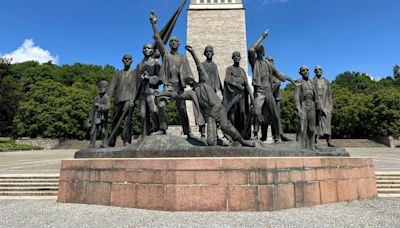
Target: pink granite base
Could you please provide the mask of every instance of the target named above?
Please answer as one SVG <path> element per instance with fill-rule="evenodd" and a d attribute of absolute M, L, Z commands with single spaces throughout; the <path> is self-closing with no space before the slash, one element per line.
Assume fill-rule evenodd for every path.
<path fill-rule="evenodd" d="M 306 157 L 302 158 L 176 158 L 154 159 L 96 159 L 66 160 L 62 161 L 58 198 L 58 202 L 65 203 L 91 204 L 168 211 L 270 211 L 291 208 L 370 198 L 377 196 L 376 181 L 374 171 L 373 160 L 369 158 L 337 158 L 323 157 L 313 158 Z"/>

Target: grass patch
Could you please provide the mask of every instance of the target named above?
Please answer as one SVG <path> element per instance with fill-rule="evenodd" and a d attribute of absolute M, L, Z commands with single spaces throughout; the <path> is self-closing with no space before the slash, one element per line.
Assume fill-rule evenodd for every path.
<path fill-rule="evenodd" d="M 9 140 L 0 140 L 0 149 L 8 149 L 12 150 L 25 149 L 41 149 L 41 148 L 33 146 L 27 145 L 16 144 L 15 142 L 16 141 L 11 139 Z"/>

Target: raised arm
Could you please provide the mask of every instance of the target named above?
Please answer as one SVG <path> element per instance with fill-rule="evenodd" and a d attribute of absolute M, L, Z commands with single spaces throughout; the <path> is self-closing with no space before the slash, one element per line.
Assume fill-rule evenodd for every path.
<path fill-rule="evenodd" d="M 257 46 L 259 46 L 264 39 L 268 36 L 269 32 L 269 30 L 268 30 L 264 32 L 259 38 L 250 48 L 248 51 L 248 56 L 249 62 L 252 68 L 254 68 L 254 66 L 256 59 L 256 51 Z"/>
<path fill-rule="evenodd" d="M 273 75 L 278 79 L 283 82 L 285 82 L 287 80 L 296 85 L 296 81 L 293 79 L 280 72 L 271 64 L 269 65 L 272 67 L 273 71 Z"/>
<path fill-rule="evenodd" d="M 161 56 L 164 57 L 167 51 L 168 51 L 163 41 L 163 40 L 160 35 L 156 24 L 157 22 L 157 17 L 154 11 L 152 11 L 150 17 L 150 21 L 152 25 L 153 33 L 153 37 L 156 43 L 157 48 L 160 52 Z"/>
<path fill-rule="evenodd" d="M 198 72 L 199 72 L 199 82 L 205 83 L 209 83 L 209 77 L 202 64 L 200 60 L 196 54 L 194 50 L 190 45 L 186 45 L 186 49 L 192 56 L 196 64 Z"/>

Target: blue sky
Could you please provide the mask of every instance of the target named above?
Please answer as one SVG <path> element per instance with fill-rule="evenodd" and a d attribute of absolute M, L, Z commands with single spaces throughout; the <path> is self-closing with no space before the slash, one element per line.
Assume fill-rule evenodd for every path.
<path fill-rule="evenodd" d="M 392 75 L 392 69 L 395 64 L 400 64 L 400 1 L 396 0 L 243 0 L 246 10 L 248 39 L 249 45 L 266 29 L 270 29 L 270 35 L 264 43 L 268 55 L 274 56 L 277 68 L 291 77 L 298 78 L 298 70 L 301 65 L 307 65 L 312 68 L 316 65 L 321 65 L 325 70 L 325 75 L 332 80 L 338 74 L 345 71 L 358 71 L 367 73 L 377 79 L 383 76 Z M 76 62 L 100 65 L 109 64 L 121 69 L 121 56 L 125 53 L 132 53 L 136 64 L 142 58 L 141 49 L 144 43 L 151 42 L 152 32 L 148 18 L 150 10 L 156 10 L 159 17 L 160 25 L 164 24 L 180 3 L 180 0 L 147 0 L 143 1 L 133 0 L 37 0 L 33 1 L 23 0 L 1 1 L 0 13 L 2 20 L 0 40 L 0 56 L 12 53 L 22 46 L 26 38 L 34 41 L 25 42 L 24 49 L 29 49 L 37 59 L 53 56 L 59 64 L 72 64 Z M 179 36 L 183 44 L 186 40 L 186 11 L 184 11 L 179 20 L 173 34 Z M 15 53 L 22 53 L 21 49 Z"/>

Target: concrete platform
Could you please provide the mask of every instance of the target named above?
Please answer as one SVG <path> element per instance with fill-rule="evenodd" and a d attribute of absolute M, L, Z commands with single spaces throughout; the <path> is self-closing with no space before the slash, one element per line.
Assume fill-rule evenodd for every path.
<path fill-rule="evenodd" d="M 66 160 L 62 161 L 58 198 L 58 202 L 65 203 L 91 204 L 167 211 L 270 211 L 291 208 L 370 198 L 377 196 L 376 182 L 374 171 L 373 160 L 368 158 L 296 157 L 298 158 L 183 158 L 131 159 L 86 159 Z"/>

